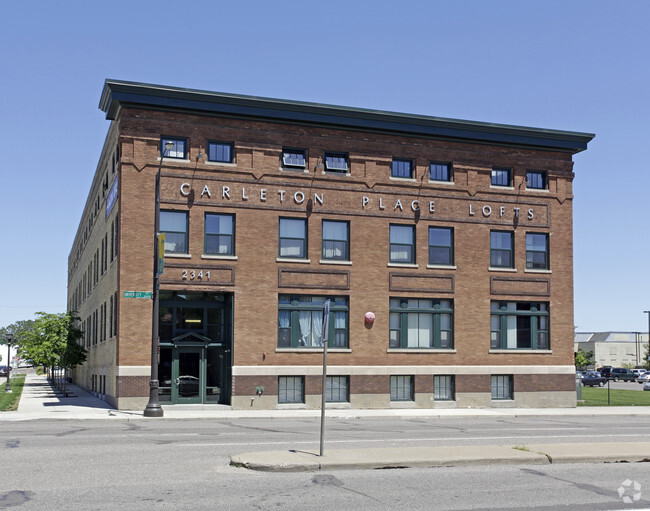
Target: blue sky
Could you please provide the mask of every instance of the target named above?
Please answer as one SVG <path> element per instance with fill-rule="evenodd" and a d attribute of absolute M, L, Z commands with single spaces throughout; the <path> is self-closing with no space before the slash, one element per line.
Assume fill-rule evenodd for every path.
<path fill-rule="evenodd" d="M 33 316 L 35 311 L 64 312 L 66 305 L 67 259 L 109 124 L 98 106 L 104 79 L 108 78 L 454 118 L 595 133 L 588 150 L 575 156 L 574 207 L 575 321 L 578 331 L 647 331 L 650 302 L 648 213 L 650 177 L 647 161 L 650 81 L 650 1 L 607 2 L 594 0 L 496 1 L 338 1 L 138 2 L 24 1 L 3 5 L 3 29 L 0 34 L 4 70 L 0 77 L 0 133 L 3 141 L 0 207 L 2 241 L 0 265 L 4 272 L 0 296 L 0 327 Z"/>

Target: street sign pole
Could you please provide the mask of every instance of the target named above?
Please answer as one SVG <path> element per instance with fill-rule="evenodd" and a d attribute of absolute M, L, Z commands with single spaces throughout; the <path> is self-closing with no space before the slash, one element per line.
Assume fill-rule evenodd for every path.
<path fill-rule="evenodd" d="M 322 387 L 321 419 L 320 446 L 320 456 L 324 456 L 324 441 L 325 419 L 326 387 L 327 363 L 328 336 L 329 324 L 330 300 L 326 300 L 324 304 L 323 313 L 323 324 L 321 329 L 322 333 L 323 355 Z"/>

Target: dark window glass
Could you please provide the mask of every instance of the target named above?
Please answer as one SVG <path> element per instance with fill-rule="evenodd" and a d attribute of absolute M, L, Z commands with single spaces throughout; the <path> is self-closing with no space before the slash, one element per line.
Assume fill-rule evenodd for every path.
<path fill-rule="evenodd" d="M 415 226 L 395 225 L 390 225 L 390 231 L 389 235 L 390 239 L 390 262 L 399 263 L 415 263 Z"/>
<path fill-rule="evenodd" d="M 455 398 L 455 379 L 453 375 L 434 375 L 434 400 L 439 401 L 453 401 Z"/>
<path fill-rule="evenodd" d="M 213 142 L 208 142 L 208 153 L 207 155 L 208 161 L 214 162 L 229 163 L 233 162 L 233 143 Z"/>
<path fill-rule="evenodd" d="M 414 401 L 413 382 L 413 376 L 409 375 L 395 375 L 390 377 L 390 397 L 391 401 Z"/>
<path fill-rule="evenodd" d="M 527 188 L 534 189 L 546 189 L 546 173 L 543 171 L 532 171 L 528 170 L 526 177 L 526 184 Z"/>
<path fill-rule="evenodd" d="M 325 153 L 325 170 L 331 172 L 344 173 L 348 171 L 348 164 L 347 155 L 339 153 Z"/>
<path fill-rule="evenodd" d="M 322 258 L 326 260 L 349 260 L 349 223 L 346 221 L 335 221 L 323 220 L 322 225 Z"/>
<path fill-rule="evenodd" d="M 328 329 L 328 347 L 344 348 L 348 347 L 348 297 L 340 297 L 329 298 L 324 296 L 300 295 L 278 295 L 278 347 L 290 347 L 297 348 L 322 347 L 322 336 L 324 335 L 323 320 L 324 301 L 330 299 L 330 311 Z"/>
<path fill-rule="evenodd" d="M 279 257 L 284 258 L 290 258 L 305 259 L 307 256 L 307 224 L 305 219 L 280 218 L 279 229 Z"/>
<path fill-rule="evenodd" d="M 167 137 L 162 137 L 161 139 L 160 154 L 164 156 L 164 158 L 187 159 L 187 139 L 183 138 Z M 171 148 L 167 149 L 168 144 L 171 144 Z"/>
<path fill-rule="evenodd" d="M 413 161 L 409 159 L 393 159 L 391 166 L 391 176 L 401 178 L 413 178 Z"/>
<path fill-rule="evenodd" d="M 548 304 L 544 302 L 508 302 L 492 301 L 491 306 L 491 349 L 549 349 L 549 332 L 548 325 L 549 319 Z"/>
<path fill-rule="evenodd" d="M 430 348 L 449 349 L 453 348 L 453 302 L 449 300 L 408 298 L 391 298 L 389 316 L 389 348 Z"/>
<path fill-rule="evenodd" d="M 491 396 L 493 400 L 511 400 L 513 397 L 512 375 L 491 375 Z"/>
<path fill-rule="evenodd" d="M 446 163 L 441 163 L 431 162 L 429 168 L 430 176 L 430 180 L 435 181 L 443 181 L 447 182 L 452 180 L 451 179 L 450 164 Z"/>
<path fill-rule="evenodd" d="M 514 241 L 514 237 L 512 232 L 495 231 L 491 231 L 490 236 L 490 266 L 497 268 L 514 268 L 514 256 L 513 258 L 514 249 L 513 245 Z"/>
<path fill-rule="evenodd" d="M 165 233 L 165 253 L 188 253 L 188 213 L 180 211 L 160 211 L 160 231 Z"/>
<path fill-rule="evenodd" d="M 213 214 L 208 213 L 205 217 L 205 254 L 224 255 L 234 256 L 234 228 L 235 218 L 233 215 Z"/>
<path fill-rule="evenodd" d="M 526 269 L 549 269 L 548 246 L 548 235 L 544 234 L 526 233 Z"/>
<path fill-rule="evenodd" d="M 326 376 L 326 402 L 349 402 L 349 377 L 345 376 Z"/>
<path fill-rule="evenodd" d="M 434 265 L 453 265 L 453 228 L 445 228 L 429 227 L 429 264 Z"/>
<path fill-rule="evenodd" d="M 300 376 L 280 376 L 278 379 L 278 403 L 304 403 L 304 378 Z"/>
<path fill-rule="evenodd" d="M 491 184 L 494 186 L 501 186 L 508 187 L 512 186 L 511 173 L 511 169 L 503 168 L 493 168 L 491 175 Z"/>

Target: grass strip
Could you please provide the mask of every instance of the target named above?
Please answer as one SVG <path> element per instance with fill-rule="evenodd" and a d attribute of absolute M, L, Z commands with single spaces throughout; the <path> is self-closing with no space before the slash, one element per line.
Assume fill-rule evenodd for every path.
<path fill-rule="evenodd" d="M 6 382 L 6 378 L 0 386 L 0 411 L 17 411 L 25 380 L 25 374 L 17 376 L 11 380 L 11 385 L 12 393 L 5 393 Z"/>
<path fill-rule="evenodd" d="M 609 406 L 650 406 L 650 392 L 643 391 L 629 390 L 611 389 L 609 396 Z M 596 388 L 583 387 L 582 392 L 582 396 L 583 402 L 578 403 L 578 406 L 608 406 L 608 387 Z"/>

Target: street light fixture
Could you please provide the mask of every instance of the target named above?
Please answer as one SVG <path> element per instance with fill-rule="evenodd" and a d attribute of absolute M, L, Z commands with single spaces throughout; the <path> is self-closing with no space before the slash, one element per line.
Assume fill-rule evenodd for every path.
<path fill-rule="evenodd" d="M 11 364 L 11 342 L 13 338 L 13 333 L 7 333 L 6 336 L 8 349 L 7 370 L 7 380 L 5 388 L 5 393 L 12 393 L 10 382 Z"/>
<path fill-rule="evenodd" d="M 153 282 L 152 299 L 153 303 L 152 314 L 152 330 L 151 359 L 150 392 L 149 401 L 143 413 L 144 417 L 162 417 L 164 413 L 159 401 L 158 359 L 159 339 L 159 247 L 158 235 L 160 228 L 160 182 L 162 162 L 165 156 L 174 146 L 173 141 L 167 141 L 162 152 L 156 176 L 155 187 L 155 208 L 154 231 L 153 272 Z"/>

